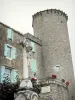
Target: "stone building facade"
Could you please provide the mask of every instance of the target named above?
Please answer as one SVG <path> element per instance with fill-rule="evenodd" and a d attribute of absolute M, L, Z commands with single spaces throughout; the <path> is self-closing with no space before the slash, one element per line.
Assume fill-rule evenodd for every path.
<path fill-rule="evenodd" d="M 34 75 L 35 72 L 36 74 L 36 65 L 35 56 L 34 43 L 35 41 L 34 40 L 40 41 L 40 40 L 35 38 L 35 37 L 29 34 L 30 33 L 25 34 L 25 36 L 21 33 L 6 25 L 2 23 L 0 23 L 0 82 L 4 82 L 2 81 L 6 78 L 5 77 L 9 76 L 7 77 L 11 79 L 9 80 L 14 83 L 14 82 L 18 81 L 16 79 L 18 74 L 19 76 L 19 78 L 22 79 L 23 77 L 23 45 L 22 43 L 26 36 L 27 39 L 25 40 L 31 45 L 32 45 L 33 48 L 31 52 L 29 53 L 28 51 L 27 56 L 28 63 L 27 61 L 28 64 L 27 67 L 28 65 L 29 77 L 30 77 Z M 39 44 L 41 43 L 39 42 L 38 42 Z M 34 66 L 34 68 L 31 67 Z M 29 37 L 31 36 L 31 38 Z M 33 38 L 35 39 L 32 39 Z"/>
<path fill-rule="evenodd" d="M 19 75 L 19 78 L 22 79 L 24 70 L 23 69 L 25 63 L 23 57 L 26 56 L 27 62 L 26 65 L 27 63 L 26 67 L 28 68 L 28 78 L 37 77 L 39 85 L 40 83 L 41 85 L 41 94 L 39 94 L 41 99 L 39 100 L 75 100 L 74 91 L 74 78 L 72 62 L 70 46 L 68 34 L 67 23 L 68 18 L 66 14 L 62 11 L 54 9 L 51 9 L 43 11 L 37 13 L 33 15 L 33 21 L 32 25 L 34 30 L 34 36 L 28 33 L 24 34 L 21 33 L 6 25 L 2 23 L 0 23 L 0 81 L 1 83 L 4 79 L 4 75 L 6 75 L 6 74 L 10 77 L 11 81 L 12 82 L 16 82 L 16 76 Z M 32 47 L 32 50 L 26 50 L 26 53 L 28 54 L 25 55 L 23 51 L 24 49 L 24 43 L 26 43 Z M 50 99 L 51 98 L 53 99 Z"/>
<path fill-rule="evenodd" d="M 21 55 L 22 53 L 23 48 L 20 44 L 19 46 L 17 42 L 20 38 L 20 40 L 23 39 L 23 35 L 18 32 L 10 27 L 2 23 L 0 23 L 0 80 L 1 82 L 5 79 L 2 77 L 6 77 L 6 75 L 4 76 L 5 72 L 8 76 L 9 74 L 9 77 L 13 77 L 12 78 L 11 82 L 12 80 L 13 82 L 17 80 L 13 78 L 16 77 L 13 75 L 15 72 L 15 75 L 18 73 L 16 71 L 20 69 L 20 70 L 19 74 L 21 79 L 22 74 L 22 68 L 21 68 L 23 64 L 22 56 L 17 55 L 20 53 Z"/>
<path fill-rule="evenodd" d="M 41 52 L 41 46 L 42 48 L 41 40 L 38 38 L 34 36 L 29 33 L 25 34 L 24 35 L 24 36 L 26 39 L 28 43 L 29 44 L 33 47 L 32 48 L 31 52 L 28 53 L 28 61 L 29 59 L 28 63 L 29 61 L 28 67 L 29 71 L 28 74 L 29 72 L 29 77 L 34 77 L 34 76 L 38 78 L 39 77 L 38 74 L 39 71 L 38 70 L 41 70 L 42 71 L 40 68 L 42 68 L 40 66 L 42 66 L 42 59 L 40 54 Z M 37 52 L 40 52 L 38 56 L 37 53 Z M 37 66 L 38 64 L 39 68 L 40 69 L 38 69 L 37 70 L 38 67 Z"/>
<path fill-rule="evenodd" d="M 42 46 L 41 48 L 42 52 L 37 52 L 37 55 L 41 55 L 42 61 L 42 66 L 37 66 L 38 68 L 37 69 L 39 69 L 39 67 L 40 67 L 41 70 L 37 70 L 40 72 L 38 72 L 39 80 L 42 76 L 42 80 L 45 76 L 45 78 L 49 77 L 53 74 L 54 74 L 58 77 L 56 78 L 60 80 L 64 79 L 64 80 L 69 82 L 70 83 L 69 87 L 69 100 L 73 100 L 75 99 L 74 94 L 74 75 L 72 63 L 71 53 L 69 39 L 67 25 L 68 16 L 62 11 L 55 9 L 48 9 L 50 10 L 46 10 L 38 12 L 37 13 L 33 15 L 33 24 L 32 24 L 34 31 L 34 36 L 38 37 L 42 42 Z M 68 100 L 68 98 L 65 97 L 68 95 L 67 92 L 64 99 L 62 98 L 64 97 L 62 97 L 58 99 L 58 96 L 56 96 L 54 100 Z M 58 91 L 57 88 L 56 91 Z M 43 72 L 45 73 L 42 73 Z"/>

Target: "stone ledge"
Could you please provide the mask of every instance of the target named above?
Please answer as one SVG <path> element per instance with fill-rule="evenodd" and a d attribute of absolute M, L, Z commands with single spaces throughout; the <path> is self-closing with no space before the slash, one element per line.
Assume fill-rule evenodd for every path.
<path fill-rule="evenodd" d="M 29 33 L 25 33 L 27 34 L 24 34 L 25 38 L 30 40 L 41 46 L 42 46 L 41 40 L 33 35 Z"/>

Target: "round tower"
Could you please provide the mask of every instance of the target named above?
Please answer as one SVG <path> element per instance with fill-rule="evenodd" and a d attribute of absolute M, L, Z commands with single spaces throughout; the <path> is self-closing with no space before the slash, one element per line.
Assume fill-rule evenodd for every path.
<path fill-rule="evenodd" d="M 55 9 L 49 9 L 47 10 L 41 11 L 36 13 L 36 14 L 33 15 L 33 23 L 34 35 L 39 38 L 42 42 L 42 65 L 44 66 L 40 66 L 44 72 L 45 73 L 42 78 L 46 77 L 50 77 L 54 74 L 56 75 L 59 80 L 65 80 L 66 83 L 67 81 L 71 84 L 69 86 L 70 100 L 74 100 L 73 91 L 74 93 L 73 88 L 73 82 L 74 78 L 72 62 L 70 46 L 68 32 L 67 24 L 68 16 L 62 11 Z M 39 75 L 40 77 L 42 73 L 43 74 L 39 69 Z M 38 56 L 39 54 L 39 53 L 36 49 L 37 53 Z M 38 67 L 37 70 L 38 72 Z"/>

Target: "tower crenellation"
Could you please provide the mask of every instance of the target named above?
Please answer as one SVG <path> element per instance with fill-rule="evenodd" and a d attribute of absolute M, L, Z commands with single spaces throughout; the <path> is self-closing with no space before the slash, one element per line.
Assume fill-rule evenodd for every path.
<path fill-rule="evenodd" d="M 59 10 L 55 9 L 49 9 L 42 11 L 38 12 L 33 15 L 33 21 L 34 19 L 35 18 L 39 16 L 42 16 L 44 14 L 42 13 L 51 14 L 57 14 L 57 16 L 62 16 L 66 18 L 67 21 L 68 19 L 68 17 L 66 13 L 58 9 Z"/>

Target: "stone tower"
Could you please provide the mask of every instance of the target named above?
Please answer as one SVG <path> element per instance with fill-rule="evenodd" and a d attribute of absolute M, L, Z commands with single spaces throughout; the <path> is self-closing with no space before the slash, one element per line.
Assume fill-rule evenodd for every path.
<path fill-rule="evenodd" d="M 36 50 L 37 51 L 36 56 L 40 55 L 41 54 L 42 62 L 42 66 L 41 66 L 36 65 L 38 66 L 36 67 L 41 67 L 42 71 L 39 70 L 39 75 L 38 75 L 40 79 L 41 74 L 44 74 L 42 76 L 42 78 L 46 77 L 50 77 L 52 74 L 56 74 L 58 79 L 60 80 L 64 79 L 66 83 L 67 80 L 70 83 L 69 88 L 69 100 L 75 100 L 73 93 L 74 93 L 73 84 L 74 78 L 72 62 L 70 46 L 68 32 L 67 24 L 68 16 L 62 11 L 54 9 L 48 9 L 50 10 L 46 10 L 38 12 L 37 13 L 33 15 L 33 23 L 34 35 L 39 38 L 42 42 L 42 53 L 39 54 L 40 53 Z M 68 100 L 63 98 L 60 100 Z M 43 73 L 45 74 L 41 73 L 43 72 L 45 72 Z M 36 69 L 38 70 L 39 68 Z M 40 59 L 39 60 L 40 62 Z"/>

